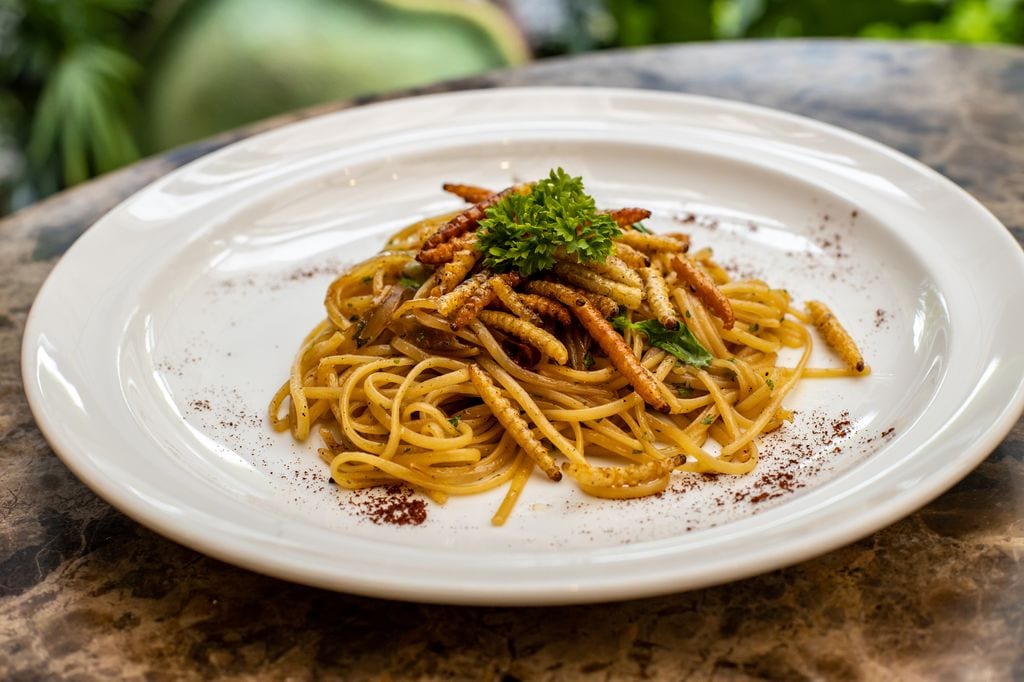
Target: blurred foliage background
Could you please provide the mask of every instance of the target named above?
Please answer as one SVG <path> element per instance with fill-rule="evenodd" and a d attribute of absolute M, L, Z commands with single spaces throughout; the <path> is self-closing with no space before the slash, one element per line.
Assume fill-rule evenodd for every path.
<path fill-rule="evenodd" d="M 278 113 L 334 99 L 372 94 L 522 63 L 530 59 L 602 49 L 662 43 L 747 38 L 856 36 L 872 38 L 1024 43 L 1024 0 L 575 0 L 82 0 L 0 0 L 0 215 L 144 156 Z"/>

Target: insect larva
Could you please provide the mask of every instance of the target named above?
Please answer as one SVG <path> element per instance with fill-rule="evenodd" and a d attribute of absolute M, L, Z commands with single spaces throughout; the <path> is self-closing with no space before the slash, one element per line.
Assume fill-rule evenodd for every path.
<path fill-rule="evenodd" d="M 667 283 L 658 268 L 649 267 L 640 270 L 646 289 L 646 296 L 648 303 L 654 315 L 665 328 L 674 330 L 678 328 L 679 324 L 674 306 L 672 304 Z"/>
<path fill-rule="evenodd" d="M 451 253 L 451 249 L 438 249 L 466 232 L 476 228 L 480 220 L 485 217 L 486 210 L 500 201 L 507 196 L 514 193 L 527 193 L 531 190 L 531 185 L 515 185 L 490 196 L 463 211 L 452 218 L 436 230 L 431 236 L 427 238 L 416 257 L 418 261 L 427 264 L 436 264 L 451 259 L 449 254 L 447 259 L 442 258 L 445 252 Z"/>
<path fill-rule="evenodd" d="M 530 292 L 554 298 L 568 307 L 586 330 L 602 349 L 616 368 L 629 382 L 645 402 L 661 412 L 669 412 L 670 406 L 661 394 L 658 381 L 640 362 L 621 336 L 604 317 L 600 311 L 591 304 L 583 293 L 565 285 L 551 282 L 530 282 L 527 286 Z"/>
<path fill-rule="evenodd" d="M 451 291 L 443 295 L 438 299 L 437 306 L 438 312 L 443 316 L 448 317 L 463 305 L 476 290 L 479 287 L 487 280 L 488 275 L 485 273 L 478 273 L 471 278 L 464 281 Z"/>
<path fill-rule="evenodd" d="M 616 241 L 643 252 L 661 252 L 682 253 L 688 249 L 689 243 L 667 235 L 641 233 L 637 231 L 624 231 Z"/>
<path fill-rule="evenodd" d="M 536 326 L 525 320 L 508 313 L 484 310 L 477 315 L 483 323 L 492 328 L 500 330 L 517 337 L 539 350 L 560 365 L 564 365 L 568 359 L 568 352 L 564 344 L 548 332 Z"/>
<path fill-rule="evenodd" d="M 453 331 L 457 331 L 468 325 L 476 319 L 480 312 L 496 298 L 496 294 L 492 285 L 493 280 L 501 279 L 510 286 L 515 286 L 521 281 L 521 277 L 518 273 L 512 272 L 490 277 L 474 290 L 458 309 L 454 311 L 454 316 L 450 325 Z"/>
<path fill-rule="evenodd" d="M 589 465 L 582 465 L 570 462 L 563 464 L 562 469 L 571 476 L 582 484 L 595 487 L 617 487 L 641 485 L 661 478 L 669 474 L 687 458 L 683 455 L 679 455 L 664 460 L 630 464 L 622 467 L 597 467 Z"/>
<path fill-rule="evenodd" d="M 836 352 L 847 366 L 858 372 L 865 372 L 866 366 L 862 354 L 854 340 L 841 324 L 827 305 L 818 301 L 808 301 L 805 305 L 813 323 L 829 346 Z"/>
<path fill-rule="evenodd" d="M 496 192 L 492 190 L 472 185 L 453 183 L 444 183 L 442 186 L 444 190 L 457 196 L 470 203 L 477 204 L 485 201 Z"/>
<path fill-rule="evenodd" d="M 605 211 L 622 229 L 631 229 L 633 225 L 650 217 L 651 211 L 647 209 L 632 207 L 628 207 Z"/>
<path fill-rule="evenodd" d="M 718 288 L 710 276 L 691 262 L 687 257 L 671 257 L 670 264 L 679 277 L 713 313 L 722 320 L 724 328 L 731 329 L 734 323 L 734 313 L 728 299 Z"/>
<path fill-rule="evenodd" d="M 607 296 L 630 309 L 638 309 L 643 301 L 643 290 L 639 287 L 635 287 L 615 281 L 603 276 L 583 265 L 563 262 L 556 262 L 554 268 L 555 273 L 572 284 L 588 291 Z"/>
<path fill-rule="evenodd" d="M 527 422 L 520 416 L 519 412 L 501 392 L 487 373 L 478 365 L 474 363 L 468 366 L 470 380 L 483 401 L 516 442 L 538 465 L 551 480 L 558 481 L 562 479 L 562 474 L 546 447 L 534 436 Z"/>

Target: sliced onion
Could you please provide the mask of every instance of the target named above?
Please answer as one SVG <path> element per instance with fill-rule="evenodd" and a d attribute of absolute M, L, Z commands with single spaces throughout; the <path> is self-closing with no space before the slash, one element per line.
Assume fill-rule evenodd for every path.
<path fill-rule="evenodd" d="M 398 285 L 390 285 L 386 290 L 382 291 L 381 301 L 368 311 L 368 317 L 364 315 L 365 325 L 356 338 L 357 346 L 361 347 L 373 342 L 381 334 L 391 321 L 393 315 L 401 303 L 406 289 Z"/>

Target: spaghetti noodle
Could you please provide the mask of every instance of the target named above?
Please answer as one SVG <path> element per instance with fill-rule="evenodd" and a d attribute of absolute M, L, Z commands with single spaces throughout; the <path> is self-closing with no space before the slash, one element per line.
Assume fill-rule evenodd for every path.
<path fill-rule="evenodd" d="M 602 236 L 552 249 L 551 267 L 498 271 L 495 247 L 480 248 L 494 233 L 480 228 L 510 196 L 528 199 L 543 192 L 540 184 L 514 186 L 500 193 L 464 185 L 445 186 L 475 204 L 465 211 L 416 222 L 393 236 L 381 253 L 353 267 L 329 285 L 325 302 L 327 318 L 308 334 L 294 360 L 288 378 L 269 404 L 272 426 L 304 441 L 315 431 L 323 442 L 319 450 L 338 486 L 351 489 L 404 482 L 442 503 L 451 495 L 469 495 L 507 485 L 507 494 L 491 520 L 496 526 L 505 522 L 535 467 L 553 481 L 572 479 L 586 494 L 606 498 L 633 498 L 664 491 L 673 473 L 746 474 L 758 464 L 757 438 L 793 418 L 782 402 L 804 376 L 859 376 L 869 372 L 853 342 L 824 304 L 812 301 L 807 314 L 795 308 L 788 293 L 759 280 L 731 280 L 706 247 L 691 253 L 687 235 L 652 235 L 629 219 L 650 214 L 635 208 L 600 214 L 611 218 L 604 258 L 591 257 Z M 846 369 L 809 369 L 813 324 L 850 364 Z M 786 347 L 800 350 L 794 366 L 778 365 L 778 353 Z M 537 228 L 520 233 L 519 239 L 537 239 Z M 592 216 L 580 224 L 603 222 Z"/>

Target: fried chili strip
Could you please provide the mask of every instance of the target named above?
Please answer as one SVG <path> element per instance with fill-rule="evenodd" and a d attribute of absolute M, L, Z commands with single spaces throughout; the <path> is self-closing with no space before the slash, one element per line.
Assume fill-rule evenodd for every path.
<path fill-rule="evenodd" d="M 529 308 L 543 317 L 553 318 L 565 326 L 571 324 L 571 317 L 567 308 L 563 305 L 547 297 L 534 294 L 517 294 L 521 302 Z"/>
<path fill-rule="evenodd" d="M 827 305 L 818 301 L 808 301 L 805 305 L 812 322 L 819 331 L 826 342 L 840 357 L 845 364 L 859 373 L 865 371 L 866 367 L 862 354 L 854 340 L 841 324 Z"/>
<path fill-rule="evenodd" d="M 484 201 L 496 193 L 492 190 L 472 185 L 453 183 L 446 183 L 442 186 L 445 191 L 456 195 L 469 203 L 477 204 Z"/>
<path fill-rule="evenodd" d="M 520 339 L 548 356 L 558 364 L 563 366 L 568 360 L 568 352 L 564 344 L 551 334 L 525 320 L 504 312 L 484 310 L 480 312 L 478 318 L 487 326 L 507 333 Z"/>
<path fill-rule="evenodd" d="M 455 216 L 439 228 L 426 240 L 417 256 L 417 260 L 426 264 L 436 264 L 444 261 L 439 259 L 443 256 L 444 249 L 437 251 L 442 245 L 448 243 L 467 232 L 476 228 L 480 220 L 485 217 L 486 210 L 512 193 L 527 193 L 530 189 L 530 185 L 514 185 L 504 190 L 490 196 Z"/>
<path fill-rule="evenodd" d="M 562 479 L 562 474 L 548 450 L 533 434 L 527 422 L 520 416 L 519 412 L 503 394 L 484 370 L 475 363 L 468 365 L 469 377 L 480 397 L 495 417 L 518 444 L 538 465 L 550 479 L 557 482 Z"/>
<path fill-rule="evenodd" d="M 621 243 L 643 252 L 659 252 L 682 253 L 688 251 L 689 243 L 672 236 L 657 234 L 648 234 L 635 231 L 624 231 L 621 236 L 617 238 L 616 242 Z"/>
<path fill-rule="evenodd" d="M 640 272 L 644 279 L 646 297 L 651 310 L 660 323 L 665 327 L 672 330 L 678 329 L 679 323 L 674 306 L 671 301 L 668 286 L 661 272 L 657 267 L 643 268 Z"/>
<path fill-rule="evenodd" d="M 658 381 L 640 362 L 623 338 L 590 302 L 583 293 L 565 285 L 546 281 L 537 281 L 528 283 L 528 291 L 550 297 L 568 306 L 584 328 L 602 349 L 619 372 L 623 375 L 645 402 L 661 412 L 669 412 L 670 406 L 661 394 Z"/>
<path fill-rule="evenodd" d="M 661 478 L 669 474 L 687 460 L 684 454 L 662 460 L 636 463 L 621 467 L 598 467 L 567 462 L 563 464 L 562 469 L 580 483 L 588 486 L 609 488 L 642 485 Z"/>
<path fill-rule="evenodd" d="M 613 253 L 631 267 L 637 269 L 650 266 L 650 259 L 647 255 L 628 245 L 620 241 L 614 243 L 613 249 Z"/>
<path fill-rule="evenodd" d="M 633 225 L 650 217 L 651 213 L 649 210 L 636 207 L 627 207 L 605 211 L 622 229 L 632 229 Z"/>
<path fill-rule="evenodd" d="M 493 275 L 476 288 L 473 292 L 455 312 L 450 325 L 453 331 L 457 331 L 468 325 L 475 320 L 481 311 L 497 297 L 492 284 L 495 279 L 502 279 L 508 286 L 513 287 L 519 284 L 521 277 L 516 271 L 499 275 Z"/>
<path fill-rule="evenodd" d="M 680 278 L 700 300 L 712 312 L 722 320 L 725 329 L 732 329 L 734 322 L 734 314 L 730 302 L 713 281 L 711 277 L 685 257 L 676 257 L 670 259 L 670 265 Z"/>
<path fill-rule="evenodd" d="M 554 264 L 554 272 L 567 281 L 574 285 L 587 291 L 607 296 L 629 309 L 634 310 L 641 306 L 643 299 L 643 290 L 640 286 L 634 287 L 608 278 L 583 265 L 559 261 Z"/>

